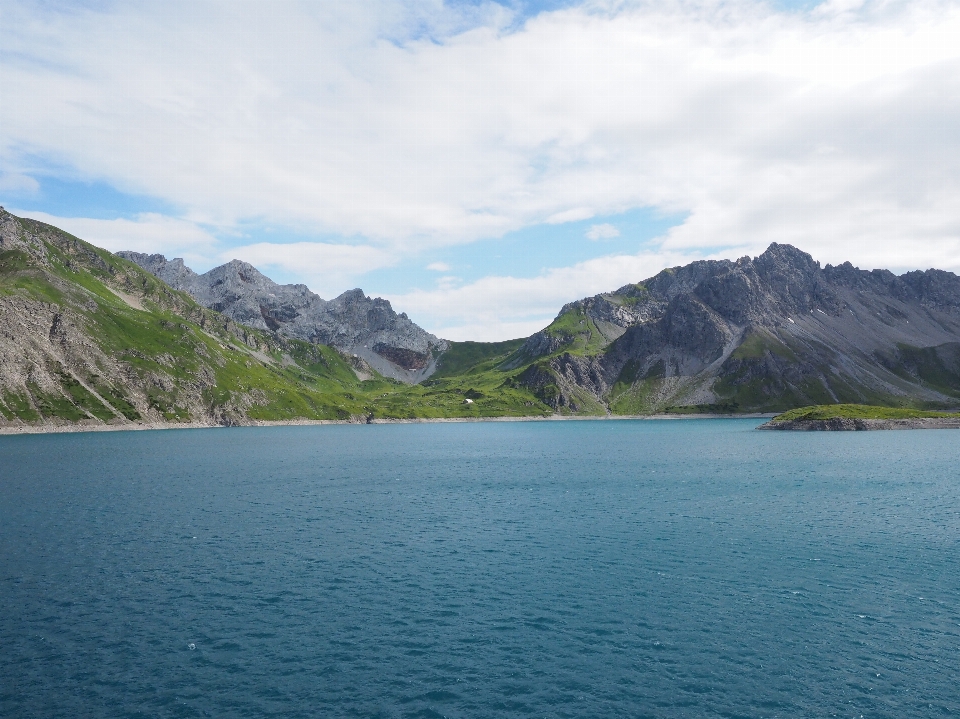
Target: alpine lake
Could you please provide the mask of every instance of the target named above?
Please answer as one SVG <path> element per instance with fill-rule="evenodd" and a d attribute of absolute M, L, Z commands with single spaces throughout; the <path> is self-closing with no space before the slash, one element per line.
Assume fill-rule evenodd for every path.
<path fill-rule="evenodd" d="M 885 432 L 758 432 L 756 418 L 313 426 L 0 436 L 0 717 L 846 717 L 932 717 L 960 715 L 960 444 L 956 430 Z"/>

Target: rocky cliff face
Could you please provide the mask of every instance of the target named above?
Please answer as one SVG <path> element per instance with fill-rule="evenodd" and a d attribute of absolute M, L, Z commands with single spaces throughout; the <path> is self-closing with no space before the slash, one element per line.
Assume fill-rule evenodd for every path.
<path fill-rule="evenodd" d="M 773 244 L 760 257 L 726 261 L 706 261 L 669 269 L 641 283 L 566 306 L 551 326 L 531 337 L 512 363 L 533 362 L 524 379 L 555 407 L 575 411 L 598 406 L 625 413 L 663 410 L 700 411 L 772 410 L 808 404 L 846 402 L 944 405 L 960 405 L 960 277 L 944 271 L 912 272 L 899 277 L 885 270 L 862 271 L 849 264 L 822 267 L 809 255 L 788 245 Z"/>
<path fill-rule="evenodd" d="M 387 300 L 367 297 L 360 289 L 351 290 L 330 301 L 323 300 L 304 285 L 278 285 L 248 263 L 235 260 L 202 274 L 195 273 L 179 259 L 168 260 L 163 256 L 121 251 L 119 256 L 134 262 L 172 287 L 187 292 L 204 306 L 216 310 L 245 325 L 316 343 L 325 344 L 361 358 L 385 376 L 411 383 L 418 382 L 430 376 L 435 370 L 437 357 L 449 344 L 417 326 L 404 313 L 396 314 Z"/>

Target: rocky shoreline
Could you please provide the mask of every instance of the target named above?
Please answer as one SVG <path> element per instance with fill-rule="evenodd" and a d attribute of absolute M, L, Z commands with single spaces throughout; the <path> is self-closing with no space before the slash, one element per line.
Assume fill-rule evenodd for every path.
<path fill-rule="evenodd" d="M 756 429 L 767 430 L 806 431 L 864 431 L 887 430 L 922 429 L 960 429 L 960 418 L 942 417 L 927 417 L 929 418 L 889 419 L 835 418 L 819 420 L 769 421 Z"/>
<path fill-rule="evenodd" d="M 374 424 L 417 424 L 440 423 L 572 421 L 651 420 L 730 419 L 762 419 L 772 417 L 770 413 L 732 415 L 726 414 L 683 414 L 579 416 L 571 415 L 488 417 L 420 418 L 403 419 L 381 418 L 368 419 L 361 417 L 343 420 L 314 420 L 300 419 L 281 421 L 252 421 L 229 425 L 205 423 L 147 422 L 113 423 L 109 424 L 88 422 L 40 425 L 0 423 L 0 435 L 44 434 L 57 433 L 189 429 L 221 429 L 229 427 L 314 426 L 325 425 Z"/>
<path fill-rule="evenodd" d="M 88 422 L 37 425 L 0 422 L 0 436 L 12 435 L 86 432 L 203 429 L 222 429 L 231 427 L 317 426 L 324 425 L 373 424 L 423 424 L 446 423 L 583 421 L 650 420 L 737 419 L 768 419 L 775 416 L 769 413 L 747 414 L 682 414 L 616 415 L 584 416 L 566 415 L 490 417 L 414 418 L 407 419 L 358 417 L 342 420 L 314 420 L 300 419 L 281 421 L 250 421 L 227 425 L 200 422 L 192 423 L 160 422 L 98 423 Z M 918 429 L 960 429 L 960 418 L 938 417 L 934 418 L 888 419 L 835 418 L 820 420 L 769 421 L 756 427 L 762 430 L 797 431 L 864 431 Z"/>

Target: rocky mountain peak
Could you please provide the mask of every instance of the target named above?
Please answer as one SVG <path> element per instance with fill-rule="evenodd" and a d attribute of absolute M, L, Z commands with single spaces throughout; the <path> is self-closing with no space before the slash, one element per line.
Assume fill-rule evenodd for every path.
<path fill-rule="evenodd" d="M 811 255 L 789 244 L 774 243 L 770 244 L 764 252 L 753 260 L 753 264 L 762 272 L 783 271 L 787 270 L 812 273 L 820 269 L 820 263 L 813 259 Z M 748 262 L 750 258 L 740 258 Z"/>
<path fill-rule="evenodd" d="M 221 276 L 235 276 L 241 281 L 249 283 L 275 284 L 255 267 L 247 262 L 236 259 L 234 259 L 229 262 L 211 271 Z"/>
<path fill-rule="evenodd" d="M 369 299 L 361 288 L 354 288 L 354 289 L 343 292 L 337 299 L 344 303 L 357 302 L 363 302 Z"/>
<path fill-rule="evenodd" d="M 162 254 L 148 254 L 128 251 L 116 253 L 120 256 L 133 262 L 157 277 L 167 284 L 175 289 L 189 292 L 188 288 L 192 286 L 198 276 L 195 272 L 186 266 L 182 258 L 176 258 L 169 260 Z"/>
<path fill-rule="evenodd" d="M 569 305 L 551 326 L 527 340 L 524 359 L 549 356 L 533 365 L 525 381 L 555 407 L 573 409 L 607 401 L 620 408 L 650 409 L 669 405 L 752 408 L 838 402 L 869 402 L 879 398 L 911 397 L 944 404 L 960 398 L 960 277 L 937 269 L 898 276 L 886 270 L 863 271 L 848 263 L 823 267 L 807 253 L 789 245 L 773 243 L 760 256 L 729 261 L 703 261 L 664 270 L 648 280 Z M 610 332 L 607 323 L 619 317 L 620 333 Z M 611 307 L 629 310 L 618 315 L 609 311 Z"/>
<path fill-rule="evenodd" d="M 690 290 L 724 317 L 738 324 L 765 323 L 771 316 L 785 316 L 817 310 L 833 313 L 839 312 L 838 299 L 819 264 L 808 254 L 792 246 L 772 243 L 766 251 L 754 259 L 742 258 L 734 263 L 718 264 Z"/>
<path fill-rule="evenodd" d="M 203 305 L 220 312 L 245 325 L 335 347 L 345 353 L 362 358 L 381 374 L 406 382 L 417 382 L 432 374 L 436 366 L 436 356 L 447 348 L 447 343 L 419 327 L 404 314 L 397 315 L 388 300 L 368 297 L 360 288 L 347 291 L 330 301 L 322 299 L 303 284 L 277 284 L 251 264 L 236 259 L 200 275 L 187 268 L 181 259 L 169 260 L 162 256 L 122 251 L 119 255 L 134 262 L 174 287 L 187 292 Z"/>

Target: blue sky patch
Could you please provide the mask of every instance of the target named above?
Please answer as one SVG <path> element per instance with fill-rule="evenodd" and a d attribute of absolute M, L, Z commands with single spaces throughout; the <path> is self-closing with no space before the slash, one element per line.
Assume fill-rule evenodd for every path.
<path fill-rule="evenodd" d="M 38 211 L 62 217 L 80 217 L 109 220 L 122 218 L 129 219 L 143 213 L 155 213 L 176 216 L 176 209 L 169 203 L 155 197 L 125 193 L 103 181 L 87 182 L 48 176 L 33 176 L 39 184 L 39 189 L 33 192 L 25 191 L 7 191 L 3 199 L 8 207 L 16 206 L 19 210 Z"/>

